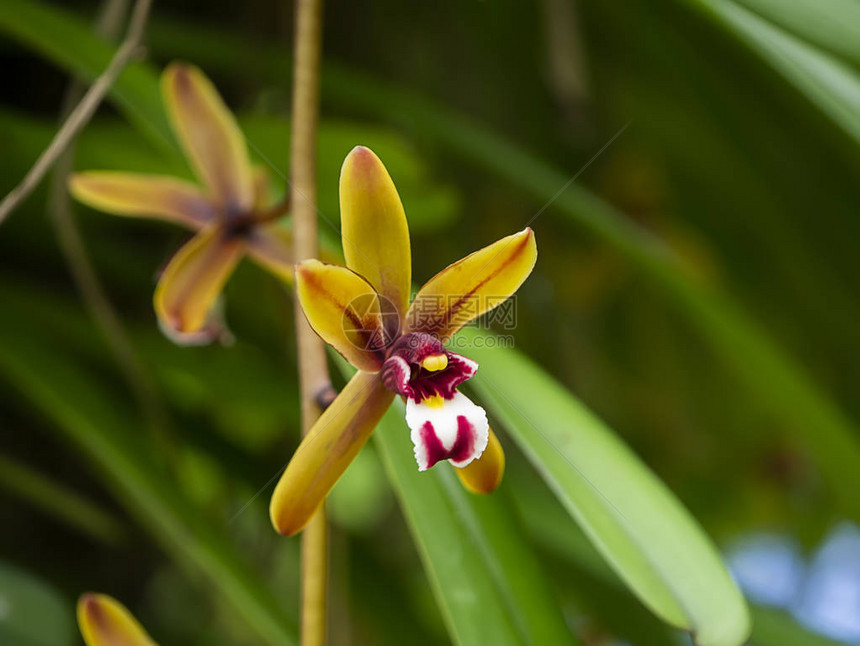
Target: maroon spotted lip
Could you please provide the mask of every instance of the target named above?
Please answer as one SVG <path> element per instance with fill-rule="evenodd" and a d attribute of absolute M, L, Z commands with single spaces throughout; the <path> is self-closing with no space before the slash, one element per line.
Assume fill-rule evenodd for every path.
<path fill-rule="evenodd" d="M 440 396 L 447 400 L 453 398 L 457 386 L 470 378 L 476 373 L 478 364 L 469 358 L 446 350 L 441 342 L 435 337 L 429 334 L 416 332 L 403 335 L 392 344 L 381 370 L 382 381 L 389 390 L 411 399 L 418 403 L 432 396 Z M 447 359 L 446 368 L 436 371 L 428 370 L 421 365 L 426 358 L 443 354 Z"/>

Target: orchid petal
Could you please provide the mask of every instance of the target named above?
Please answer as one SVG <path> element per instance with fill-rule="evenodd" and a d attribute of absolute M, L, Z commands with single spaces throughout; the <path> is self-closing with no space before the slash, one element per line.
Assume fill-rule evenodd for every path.
<path fill-rule="evenodd" d="M 159 328 L 166 337 L 176 345 L 186 347 L 197 347 L 210 345 L 216 342 L 223 346 L 231 346 L 235 341 L 235 337 L 226 324 L 224 309 L 224 300 L 223 295 L 218 297 L 216 301 L 207 314 L 204 324 L 199 328 L 191 332 L 182 332 L 169 325 L 159 317 L 158 322 Z"/>
<path fill-rule="evenodd" d="M 293 263 L 292 238 L 291 231 L 277 223 L 274 222 L 258 226 L 250 232 L 247 239 L 248 253 L 253 260 L 286 282 L 292 283 L 295 267 Z"/>
<path fill-rule="evenodd" d="M 427 470 L 442 459 L 447 459 L 455 466 L 461 468 L 468 465 L 482 454 L 487 447 L 489 427 L 486 412 L 461 393 L 456 392 L 452 398 L 435 397 L 418 402 L 408 397 L 406 404 L 406 421 L 411 431 L 411 438 L 414 446 L 415 456 L 420 471 Z"/>
<path fill-rule="evenodd" d="M 381 303 L 375 290 L 364 278 L 344 267 L 326 264 L 316 260 L 307 260 L 296 266 L 296 291 L 304 313 L 313 329 L 355 367 L 366 372 L 376 372 L 380 370 L 385 356 L 386 336 L 384 329 L 385 312 L 380 311 Z"/>
<path fill-rule="evenodd" d="M 255 199 L 255 190 L 253 172 L 244 138 L 232 114 L 223 102 L 216 89 L 201 71 L 195 67 L 174 62 L 165 71 L 162 78 L 162 90 L 174 130 L 178 137 L 188 158 L 201 181 L 205 184 L 218 205 L 228 213 L 245 213 L 252 209 Z"/>
<path fill-rule="evenodd" d="M 435 335 L 444 342 L 466 324 L 502 303 L 514 293 L 530 274 L 536 261 L 537 252 L 534 234 L 529 227 L 520 232 L 506 237 L 448 266 L 434 277 L 419 290 L 406 317 L 406 331 L 426 332 Z"/>
<path fill-rule="evenodd" d="M 377 374 L 358 372 L 312 427 L 298 448 L 277 485 L 270 504 L 270 516 L 275 530 L 285 535 L 293 535 L 303 528 L 362 447 L 393 400 L 394 394 L 387 390 Z"/>
<path fill-rule="evenodd" d="M 362 146 L 357 146 L 347 156 L 342 167 L 340 181 L 340 197 L 342 244 L 347 266 L 368 280 L 380 295 L 389 300 L 400 317 L 406 312 L 411 286 L 411 253 L 408 227 L 404 210 L 395 186 L 384 165 L 372 151 Z"/>
<path fill-rule="evenodd" d="M 182 247 L 171 260 L 162 275 L 155 292 L 154 304 L 161 325 L 182 334 L 192 334 L 204 327 L 223 287 L 245 250 L 245 243 L 242 238 L 226 236 L 222 229 L 213 227 L 198 234 Z"/>
<path fill-rule="evenodd" d="M 199 188 L 189 182 L 170 177 L 110 171 L 89 171 L 73 174 L 69 181 L 69 189 L 76 199 L 89 206 L 115 215 L 149 217 L 181 224 L 187 227 L 197 229 L 216 217 L 216 211 L 208 199 Z"/>
<path fill-rule="evenodd" d="M 78 602 L 77 611 L 78 623 L 84 640 L 87 646 L 156 646 L 156 644 L 129 611 L 120 603 L 108 595 L 87 593 L 81 596 Z"/>
<path fill-rule="evenodd" d="M 456 470 L 461 482 L 466 489 L 477 494 L 486 494 L 495 490 L 501 482 L 505 467 L 505 455 L 501 444 L 492 429 L 488 429 L 489 437 L 487 447 L 479 458 L 467 465 Z"/>

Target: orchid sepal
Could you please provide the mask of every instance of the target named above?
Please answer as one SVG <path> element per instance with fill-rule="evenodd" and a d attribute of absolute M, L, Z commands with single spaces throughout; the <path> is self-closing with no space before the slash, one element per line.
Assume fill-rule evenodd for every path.
<path fill-rule="evenodd" d="M 270 504 L 270 517 L 273 525 L 279 533 L 289 536 L 296 534 L 305 526 L 340 477 L 363 446 L 393 400 L 394 394 L 385 388 L 378 374 L 357 372 L 314 424 L 297 449 L 277 485 Z"/>
<path fill-rule="evenodd" d="M 406 312 L 411 288 L 411 249 L 405 212 L 395 186 L 385 166 L 371 150 L 357 145 L 347 156 L 342 167 L 340 181 L 340 198 L 342 245 L 347 267 L 364 277 L 380 295 L 389 301 L 401 319 Z"/>
<path fill-rule="evenodd" d="M 424 285 L 416 295 L 406 316 L 403 332 L 422 332 L 434 335 L 444 343 L 463 326 L 507 300 L 521 285 L 530 274 L 535 264 L 537 255 L 534 233 L 528 226 L 521 232 L 508 236 L 469 255 L 445 268 Z"/>
<path fill-rule="evenodd" d="M 208 78 L 196 67 L 183 63 L 171 63 L 162 74 L 162 91 L 172 125 L 195 172 L 214 200 L 228 215 L 241 214 L 252 210 L 255 200 L 255 177 L 244 138 L 235 119 Z"/>
<path fill-rule="evenodd" d="M 466 489 L 475 494 L 488 494 L 495 490 L 501 482 L 505 468 L 505 454 L 502 446 L 491 427 L 488 431 L 488 442 L 486 448 L 480 456 L 469 464 L 455 470 L 461 482 Z"/>
<path fill-rule="evenodd" d="M 108 595 L 88 593 L 80 597 L 77 607 L 77 619 L 82 636 L 87 646 L 158 646 L 125 606 Z"/>

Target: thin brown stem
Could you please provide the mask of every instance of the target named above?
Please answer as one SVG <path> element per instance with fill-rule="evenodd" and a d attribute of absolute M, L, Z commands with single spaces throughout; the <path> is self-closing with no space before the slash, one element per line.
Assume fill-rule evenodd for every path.
<path fill-rule="evenodd" d="M 73 167 L 77 137 L 73 135 L 57 161 L 49 188 L 48 212 L 54 226 L 58 243 L 78 291 L 106 342 L 117 364 L 151 429 L 155 440 L 166 453 L 170 447 L 167 434 L 168 423 L 166 411 L 146 370 L 133 346 L 117 313 L 110 301 L 90 259 L 82 236 L 76 222 L 67 187 L 67 181 Z M 96 22 L 95 33 L 109 40 L 115 40 L 118 36 L 129 7 L 129 0 L 106 0 Z M 86 87 L 78 81 L 72 81 L 67 91 L 61 117 L 64 121 L 84 94 Z"/>
<path fill-rule="evenodd" d="M 295 63 L 294 61 L 290 201 L 293 211 L 294 256 L 296 262 L 318 256 L 318 230 L 316 216 L 316 147 L 319 101 L 322 1 L 318 0 L 296 0 Z M 321 507 L 304 530 L 302 536 L 302 600 L 301 625 L 303 646 L 323 646 L 326 641 L 327 589 L 327 529 L 324 507 Z M 315 395 L 330 384 L 324 344 L 310 327 L 296 301 L 296 329 L 302 410 L 303 433 L 307 433 L 321 413 Z"/>
<path fill-rule="evenodd" d="M 116 52 L 105 70 L 94 82 L 78 104 L 71 112 L 49 145 L 23 179 L 0 203 L 0 223 L 32 192 L 75 137 L 90 120 L 122 70 L 139 48 L 151 5 L 151 0 L 137 0 L 130 21 L 126 37 Z"/>

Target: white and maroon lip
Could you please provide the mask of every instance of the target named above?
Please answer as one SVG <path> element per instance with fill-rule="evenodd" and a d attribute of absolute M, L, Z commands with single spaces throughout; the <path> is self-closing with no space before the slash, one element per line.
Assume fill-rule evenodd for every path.
<path fill-rule="evenodd" d="M 418 403 L 430 397 L 439 396 L 447 400 L 454 397 L 457 387 L 476 373 L 478 366 L 477 362 L 458 354 L 446 351 L 440 341 L 428 334 L 420 333 L 410 333 L 400 338 L 392 347 L 388 357 L 382 366 L 382 379 L 388 389 Z M 446 361 L 446 368 L 433 371 L 421 367 L 425 358 L 444 354 Z"/>
<path fill-rule="evenodd" d="M 441 460 L 447 460 L 460 469 L 482 455 L 487 446 L 489 437 L 489 427 L 486 412 L 461 393 L 455 391 L 451 398 L 445 399 L 437 397 L 418 403 L 410 397 L 406 403 L 406 422 L 410 429 L 416 460 L 420 471 L 425 471 Z"/>

